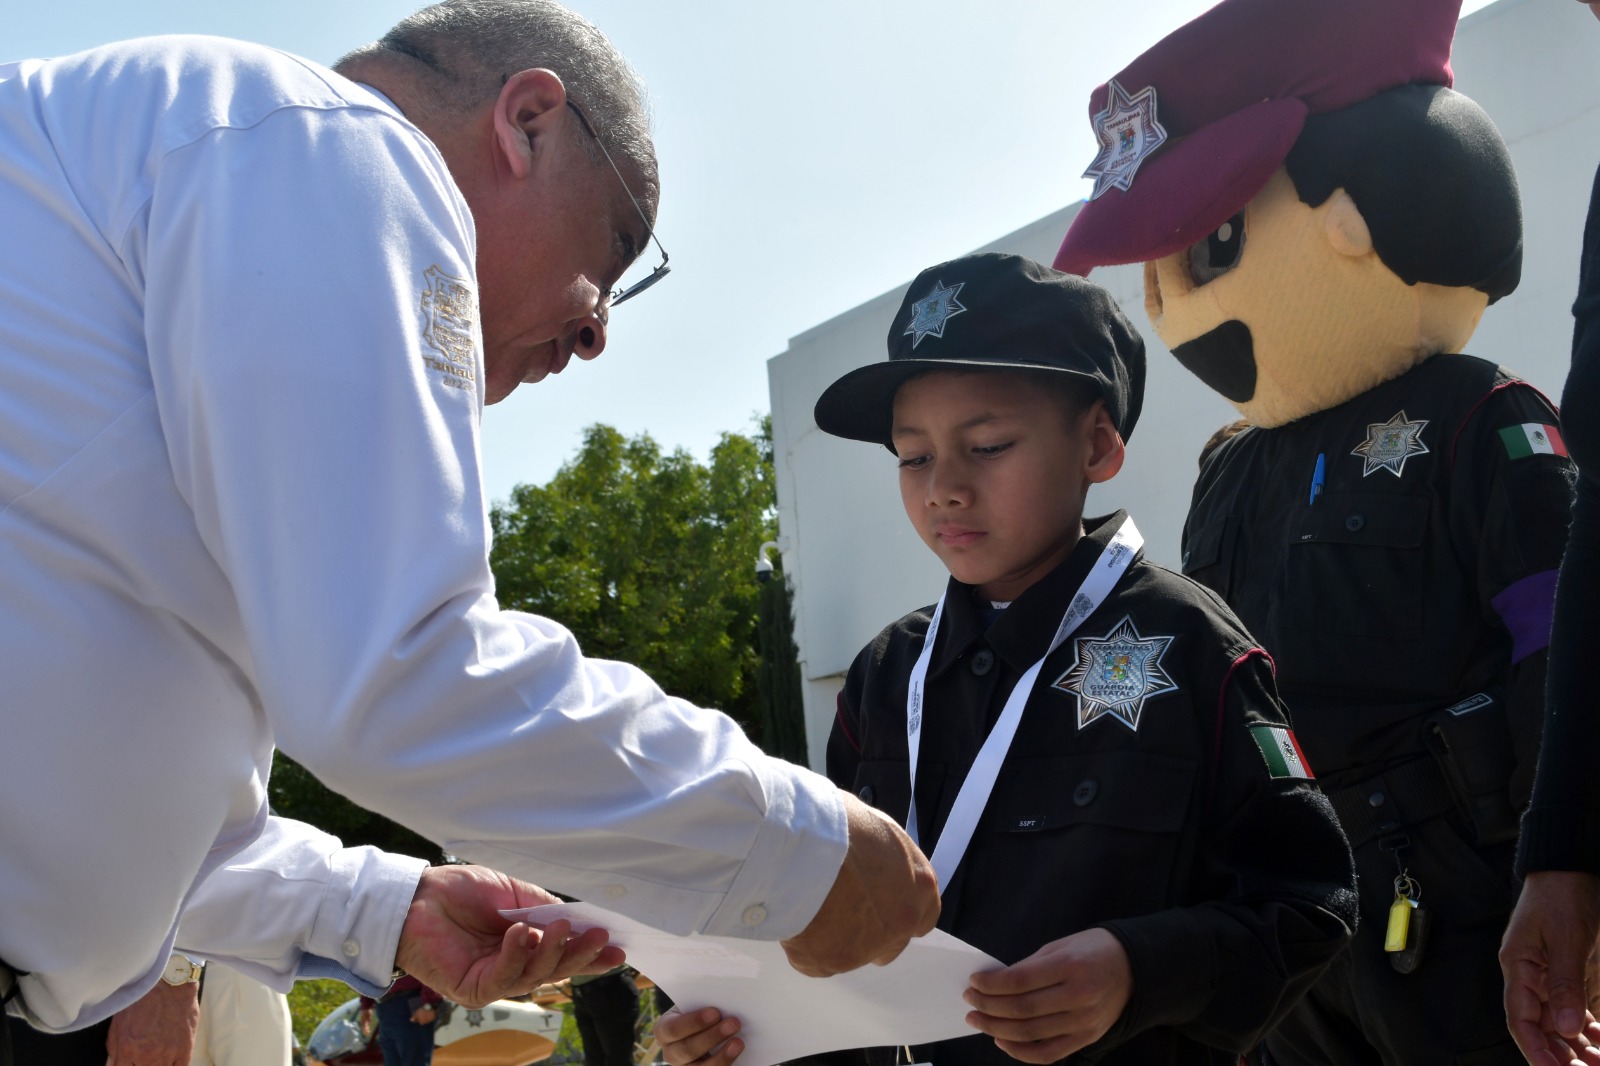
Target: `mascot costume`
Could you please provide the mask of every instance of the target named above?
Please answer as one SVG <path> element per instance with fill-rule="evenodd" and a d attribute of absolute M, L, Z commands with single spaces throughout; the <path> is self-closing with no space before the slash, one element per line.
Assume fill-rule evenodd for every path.
<path fill-rule="evenodd" d="M 1151 48 L 1093 94 L 1089 112 L 1102 148 L 1090 169 L 1097 188 L 1068 231 L 1055 265 L 1082 275 L 1095 266 L 1143 262 L 1148 316 L 1179 362 L 1235 405 L 1250 425 L 1205 459 L 1184 532 L 1184 571 L 1222 596 L 1273 656 L 1302 748 L 1344 824 L 1360 873 L 1361 926 L 1352 945 L 1266 1042 L 1265 1061 L 1282 1064 L 1521 1063 L 1505 1027 L 1496 948 L 1514 897 L 1514 843 L 1536 760 L 1554 584 L 1566 533 L 1571 471 L 1551 403 L 1507 370 L 1462 353 L 1486 306 L 1515 289 L 1521 266 L 1521 213 L 1516 181 L 1502 137 L 1480 107 L 1451 89 L 1449 57 L 1460 0 L 1226 0 Z"/>

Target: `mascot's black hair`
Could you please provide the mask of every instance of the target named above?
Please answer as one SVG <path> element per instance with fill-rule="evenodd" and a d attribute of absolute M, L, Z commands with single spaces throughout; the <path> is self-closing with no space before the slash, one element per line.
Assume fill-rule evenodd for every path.
<path fill-rule="evenodd" d="M 1284 164 L 1302 202 L 1315 208 L 1340 188 L 1345 189 L 1364 218 L 1381 261 L 1407 284 L 1428 283 L 1451 287 L 1471 287 L 1488 294 L 1491 303 L 1517 288 L 1522 263 L 1522 221 L 1518 184 L 1505 143 L 1487 114 L 1470 99 L 1443 86 L 1407 85 L 1378 94 L 1349 108 L 1310 117 Z"/>

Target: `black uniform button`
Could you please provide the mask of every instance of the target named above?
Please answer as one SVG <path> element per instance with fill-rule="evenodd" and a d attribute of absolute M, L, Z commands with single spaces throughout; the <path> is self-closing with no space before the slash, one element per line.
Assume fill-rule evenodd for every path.
<path fill-rule="evenodd" d="M 1383 806 L 1387 800 L 1385 794 L 1380 791 L 1375 791 L 1369 795 L 1368 800 L 1369 805 L 1375 808 Z"/>
<path fill-rule="evenodd" d="M 1351 532 L 1359 532 L 1364 526 L 1365 520 L 1363 515 L 1358 513 L 1347 516 L 1345 523 L 1346 529 Z"/>
<path fill-rule="evenodd" d="M 994 653 L 986 648 L 978 650 L 971 659 L 970 668 L 973 674 L 977 676 L 983 676 L 990 672 L 993 667 L 995 659 Z"/>
<path fill-rule="evenodd" d="M 1093 779 L 1086 779 L 1078 784 L 1072 794 L 1072 799 L 1075 805 L 1082 807 L 1087 805 L 1095 799 L 1098 791 L 1098 783 Z"/>
<path fill-rule="evenodd" d="M 863 785 L 857 792 L 858 798 L 863 802 L 869 805 L 873 804 L 875 797 L 875 793 L 872 785 Z"/>

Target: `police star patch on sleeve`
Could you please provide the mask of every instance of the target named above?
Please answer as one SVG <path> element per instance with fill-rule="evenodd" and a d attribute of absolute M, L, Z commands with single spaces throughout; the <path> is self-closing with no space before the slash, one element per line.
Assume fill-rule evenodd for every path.
<path fill-rule="evenodd" d="M 1102 717 L 1113 718 L 1137 733 L 1145 703 L 1149 699 L 1179 689 L 1161 664 L 1175 637 L 1169 635 L 1143 637 L 1129 617 L 1125 617 L 1103 637 L 1078 637 L 1074 642 L 1076 662 L 1053 683 L 1053 687 L 1076 696 L 1079 731 Z"/>
<path fill-rule="evenodd" d="M 1249 727 L 1250 734 L 1264 757 L 1271 778 L 1313 780 L 1314 775 L 1291 729 L 1268 725 L 1254 725 Z"/>

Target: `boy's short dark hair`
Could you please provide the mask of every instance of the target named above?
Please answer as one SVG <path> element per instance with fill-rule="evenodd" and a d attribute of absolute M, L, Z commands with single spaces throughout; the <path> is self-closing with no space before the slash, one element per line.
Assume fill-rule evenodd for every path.
<path fill-rule="evenodd" d="M 1048 392 L 1058 399 L 1060 407 L 1069 418 L 1077 418 L 1086 413 L 1103 395 L 1097 384 L 1083 379 L 1060 374 L 1037 371 L 1020 371 L 1021 376 L 1029 380 L 1035 387 Z"/>
<path fill-rule="evenodd" d="M 924 270 L 910 286 L 888 333 L 889 360 L 854 369 L 830 385 L 815 405 L 817 426 L 833 435 L 883 444 L 891 449 L 893 399 L 900 386 L 913 377 L 932 370 L 967 371 L 1014 370 L 1065 383 L 1103 400 L 1124 441 L 1130 436 L 1142 406 L 1145 371 L 1144 342 L 1106 290 L 1077 276 L 1062 273 L 1020 256 L 980 252 Z"/>

